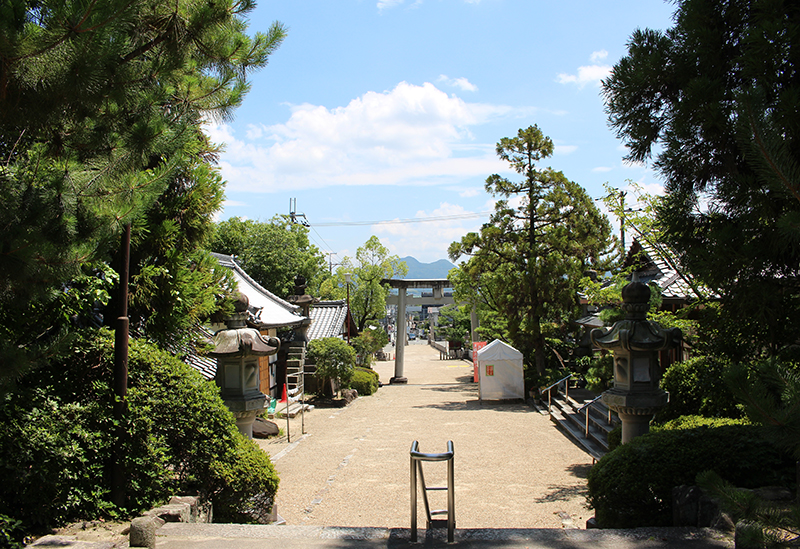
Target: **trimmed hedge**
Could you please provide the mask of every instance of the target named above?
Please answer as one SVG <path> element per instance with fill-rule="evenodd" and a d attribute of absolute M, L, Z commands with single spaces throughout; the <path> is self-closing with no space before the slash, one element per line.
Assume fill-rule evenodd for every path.
<path fill-rule="evenodd" d="M 138 513 L 162 502 L 175 493 L 196 493 L 214 502 L 216 519 L 258 521 L 270 508 L 279 482 L 268 456 L 237 431 L 234 418 L 219 397 L 219 389 L 181 361 L 155 347 L 136 340 L 131 341 L 129 365 L 128 415 L 124 425 L 127 436 L 124 446 L 127 503 L 122 510 L 110 504 L 108 475 L 114 437 L 112 376 L 113 368 L 113 333 L 104 330 L 88 332 L 49 365 L 20 379 L 14 392 L 0 397 L 0 492 L 0 514 L 20 521 L 27 531 L 53 527 L 74 520 Z"/>
<path fill-rule="evenodd" d="M 599 526 L 607 528 L 628 528 L 646 526 L 670 526 L 672 521 L 672 490 L 674 486 L 694 484 L 698 473 L 709 470 L 717 472 L 721 477 L 738 486 L 748 488 L 769 485 L 790 485 L 794 478 L 794 461 L 771 444 L 763 435 L 763 430 L 759 426 L 737 423 L 729 418 L 721 421 L 707 418 L 683 418 L 671 426 L 678 428 L 662 428 L 636 438 L 605 455 L 591 470 L 588 477 L 588 503 L 595 511 Z"/>
<path fill-rule="evenodd" d="M 699 356 L 672 364 L 665 372 L 660 383 L 661 387 L 671 395 L 668 404 L 656 414 L 656 421 L 661 423 L 687 415 L 699 415 L 709 417 L 742 417 L 742 413 L 737 406 L 737 401 L 725 381 L 725 372 L 731 365 L 725 361 L 714 357 Z"/>
<path fill-rule="evenodd" d="M 358 392 L 358 396 L 368 396 L 373 394 L 378 390 L 379 384 L 379 374 L 372 369 L 356 367 L 350 382 L 350 387 Z"/>

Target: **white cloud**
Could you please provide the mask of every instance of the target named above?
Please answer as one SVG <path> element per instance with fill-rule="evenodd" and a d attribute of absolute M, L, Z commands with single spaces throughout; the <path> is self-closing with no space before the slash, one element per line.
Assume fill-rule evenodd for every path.
<path fill-rule="evenodd" d="M 593 51 L 590 57 L 591 65 L 582 66 L 578 67 L 576 74 L 563 73 L 559 73 L 557 77 L 557 81 L 562 84 L 577 84 L 581 89 L 588 84 L 599 85 L 601 80 L 607 77 L 611 73 L 612 67 L 608 65 L 604 65 L 598 64 L 599 61 L 606 58 L 609 53 L 605 50 Z"/>
<path fill-rule="evenodd" d="M 456 87 L 464 91 L 469 91 L 474 92 L 478 90 L 477 86 L 471 83 L 467 78 L 463 77 L 456 78 L 452 79 L 445 75 L 440 75 L 437 80 L 438 82 L 442 82 L 452 87 Z"/>
<path fill-rule="evenodd" d="M 487 218 L 478 218 L 440 220 L 415 223 L 378 224 L 371 227 L 372 232 L 379 237 L 381 241 L 392 253 L 402 257 L 410 255 L 423 262 L 434 261 L 447 257 L 447 249 L 451 243 L 460 240 L 467 232 L 478 231 Z M 472 213 L 459 205 L 443 202 L 435 209 L 429 212 L 420 209 L 415 217 L 421 219 L 433 217 L 466 216 Z"/>
<path fill-rule="evenodd" d="M 468 198 L 477 196 L 481 194 L 485 189 L 478 187 L 472 187 L 459 189 L 457 191 L 460 197 L 464 198 Z"/>
<path fill-rule="evenodd" d="M 231 191 L 272 192 L 288 188 L 305 189 L 341 185 L 420 185 L 445 184 L 476 176 L 507 171 L 507 167 L 497 159 L 491 146 L 475 143 L 469 128 L 500 118 L 520 115 L 521 110 L 503 106 L 466 102 L 456 96 L 450 96 L 429 82 L 419 86 L 402 82 L 393 89 L 380 93 L 371 91 L 353 100 L 346 106 L 329 109 L 323 106 L 306 104 L 293 106 L 288 121 L 271 126 L 249 126 L 244 138 L 240 138 L 229 125 L 206 123 L 205 130 L 213 142 L 224 143 L 226 151 L 219 165 Z"/>
<path fill-rule="evenodd" d="M 592 84 L 599 85 L 600 81 L 605 78 L 611 73 L 612 67 L 607 65 L 590 65 L 586 66 L 582 66 L 578 68 L 577 74 L 573 74 L 559 73 L 557 81 L 562 84 L 569 84 L 573 83 L 578 85 L 579 87 L 583 87 L 588 84 Z"/>
<path fill-rule="evenodd" d="M 597 173 L 603 173 L 611 171 L 614 168 L 612 167 L 603 166 L 599 166 L 594 168 L 590 171 Z"/>
<path fill-rule="evenodd" d="M 403 3 L 405 0 L 378 0 L 377 5 L 377 9 L 381 10 L 394 7 Z"/>

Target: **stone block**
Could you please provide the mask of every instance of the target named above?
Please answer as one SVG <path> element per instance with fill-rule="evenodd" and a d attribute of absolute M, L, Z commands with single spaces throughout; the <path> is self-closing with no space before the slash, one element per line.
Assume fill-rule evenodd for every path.
<path fill-rule="evenodd" d="M 160 518 L 165 522 L 191 522 L 191 509 L 188 503 L 173 503 L 155 508 L 147 512 L 146 515 Z"/>
<path fill-rule="evenodd" d="M 145 547 L 151 549 L 155 549 L 156 545 L 156 531 L 161 525 L 158 518 L 153 516 L 136 517 L 131 523 L 129 534 L 129 547 Z"/>
<path fill-rule="evenodd" d="M 170 499 L 169 504 L 188 504 L 190 508 L 190 517 L 189 522 L 198 522 L 199 511 L 200 505 L 200 500 L 198 496 L 174 496 Z"/>

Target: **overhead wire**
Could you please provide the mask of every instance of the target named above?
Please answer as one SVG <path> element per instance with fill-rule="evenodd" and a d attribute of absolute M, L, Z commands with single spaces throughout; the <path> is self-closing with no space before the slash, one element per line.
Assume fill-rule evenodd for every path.
<path fill-rule="evenodd" d="M 467 219 L 473 219 L 488 216 L 493 212 L 489 211 L 483 212 L 474 212 L 463 214 L 457 214 L 445 216 L 435 216 L 420 218 L 399 219 L 389 220 L 365 221 L 344 221 L 338 222 L 316 223 L 311 224 L 311 228 L 318 227 L 357 226 L 397 224 L 404 224 L 443 221 L 451 221 Z"/>

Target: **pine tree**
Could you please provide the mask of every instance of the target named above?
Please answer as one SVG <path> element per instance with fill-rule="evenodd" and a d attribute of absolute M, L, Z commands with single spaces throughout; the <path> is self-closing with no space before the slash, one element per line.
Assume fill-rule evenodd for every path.
<path fill-rule="evenodd" d="M 480 233 L 470 233 L 449 247 L 450 258 L 454 261 L 463 255 L 472 256 L 462 268 L 462 279 L 472 280 L 481 300 L 498 315 L 494 318 L 504 323 L 508 341 L 522 352 L 528 362 L 534 364 L 538 373 L 544 375 L 546 367 L 546 345 L 543 323 L 555 321 L 560 324 L 575 310 L 580 279 L 589 267 L 597 263 L 606 252 L 610 241 L 610 226 L 607 220 L 597 209 L 585 190 L 556 170 L 537 168 L 537 163 L 553 153 L 553 142 L 535 125 L 519 131 L 517 137 L 502 139 L 497 145 L 497 155 L 508 163 L 523 178 L 516 183 L 495 174 L 487 179 L 485 187 L 493 196 L 501 195 L 489 222 L 482 227 Z M 521 201 L 519 206 L 513 205 L 512 198 Z"/>
<path fill-rule="evenodd" d="M 699 282 L 720 296 L 727 315 L 740 327 L 725 336 L 752 341 L 746 352 L 776 353 L 784 344 L 797 341 L 800 334 L 800 245 L 800 83 L 797 68 L 800 57 L 800 4 L 786 0 L 682 0 L 676 3 L 675 26 L 666 31 L 638 30 L 631 36 L 627 55 L 618 62 L 602 86 L 610 122 L 629 148 L 628 159 L 642 163 L 654 157 L 654 166 L 663 176 L 667 193 L 658 206 L 657 219 L 664 241 L 677 253 L 678 262 Z"/>
<path fill-rule="evenodd" d="M 19 349 L 33 350 L 38 344 L 46 347 L 57 327 L 57 315 L 35 314 L 47 312 L 87 266 L 104 263 L 118 246 L 117 235 L 125 223 L 134 222 L 147 212 L 197 153 L 199 125 L 205 117 L 229 118 L 247 90 L 247 74 L 265 65 L 269 54 L 281 43 L 286 31 L 276 22 L 266 34 L 246 35 L 246 16 L 255 6 L 250 0 L 209 2 L 142 0 L 102 0 L 88 3 L 77 0 L 9 0 L 0 4 L 0 193 L 6 202 L 0 212 L 0 360 L 5 371 L 11 362 L 5 356 L 19 356 Z"/>

